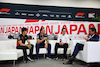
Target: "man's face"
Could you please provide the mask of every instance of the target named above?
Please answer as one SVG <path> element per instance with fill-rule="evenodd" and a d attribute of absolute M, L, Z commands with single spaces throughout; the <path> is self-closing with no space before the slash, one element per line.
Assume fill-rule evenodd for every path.
<path fill-rule="evenodd" d="M 89 32 L 92 36 L 95 32 L 96 31 L 92 31 L 90 28 Z"/>
<path fill-rule="evenodd" d="M 42 29 L 41 33 L 45 34 L 45 29 Z"/>
<path fill-rule="evenodd" d="M 22 32 L 26 35 L 27 35 L 27 31 Z"/>
<path fill-rule="evenodd" d="M 66 29 L 63 29 L 62 34 L 65 34 L 66 33 Z"/>

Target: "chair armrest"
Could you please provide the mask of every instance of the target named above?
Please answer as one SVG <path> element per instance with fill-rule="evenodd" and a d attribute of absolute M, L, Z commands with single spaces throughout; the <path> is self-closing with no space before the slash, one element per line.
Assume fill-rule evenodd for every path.
<path fill-rule="evenodd" d="M 76 45 L 77 41 L 78 40 L 72 40 L 68 43 L 70 43 L 69 46 L 70 49 L 71 47 L 71 54 L 72 54 Z"/>
<path fill-rule="evenodd" d="M 85 43 L 83 51 L 87 58 L 87 62 L 98 62 L 99 61 L 100 63 L 100 42 L 86 42 L 86 45 Z"/>

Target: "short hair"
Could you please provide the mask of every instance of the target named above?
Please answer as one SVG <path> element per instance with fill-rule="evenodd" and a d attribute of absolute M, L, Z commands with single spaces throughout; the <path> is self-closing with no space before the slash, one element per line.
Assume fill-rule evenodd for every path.
<path fill-rule="evenodd" d="M 93 27 L 89 28 L 96 33 L 96 29 Z"/>
<path fill-rule="evenodd" d="M 27 31 L 27 28 L 23 28 L 22 27 L 21 32 Z"/>
<path fill-rule="evenodd" d="M 41 27 L 40 31 L 42 31 L 44 28 L 45 27 Z"/>
<path fill-rule="evenodd" d="M 64 29 L 67 30 L 65 29 L 67 28 L 62 28 L 62 32 Z"/>

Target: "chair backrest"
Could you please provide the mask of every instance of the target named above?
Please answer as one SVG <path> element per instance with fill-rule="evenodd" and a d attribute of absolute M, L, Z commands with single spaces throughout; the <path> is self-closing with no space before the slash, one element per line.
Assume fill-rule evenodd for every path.
<path fill-rule="evenodd" d="M 0 41 L 0 51 L 10 49 L 12 48 L 11 43 L 11 41 L 10 43 L 7 39 L 6 41 Z"/>
<path fill-rule="evenodd" d="M 13 49 L 16 49 L 17 43 L 17 39 L 12 39 L 14 40 L 9 40 L 11 43 Z"/>
<path fill-rule="evenodd" d="M 36 40 L 29 40 L 32 45 L 33 43 L 34 47 L 36 44 Z M 25 44 L 28 44 L 26 40 Z"/>
<path fill-rule="evenodd" d="M 16 49 L 16 44 L 17 40 L 3 40 L 5 41 L 0 41 L 0 51 L 10 49 Z"/>

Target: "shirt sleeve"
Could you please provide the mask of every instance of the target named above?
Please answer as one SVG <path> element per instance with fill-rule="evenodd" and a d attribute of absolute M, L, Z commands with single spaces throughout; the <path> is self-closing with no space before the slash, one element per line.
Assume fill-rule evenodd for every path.
<path fill-rule="evenodd" d="M 66 34 L 66 41 L 69 45 L 69 38 Z"/>
<path fill-rule="evenodd" d="M 36 38 L 39 39 L 39 36 L 38 33 Z"/>
<path fill-rule="evenodd" d="M 17 40 L 22 40 L 22 37 L 20 36 L 18 36 Z"/>
<path fill-rule="evenodd" d="M 29 39 L 28 35 L 27 37 L 26 35 L 27 39 Z"/>
<path fill-rule="evenodd" d="M 88 41 L 99 41 L 99 37 L 100 36 L 96 35 L 95 36 L 90 38 Z"/>
<path fill-rule="evenodd" d="M 49 39 L 49 36 L 47 34 L 47 39 Z"/>
<path fill-rule="evenodd" d="M 57 42 L 60 42 L 60 35 L 58 35 Z"/>

